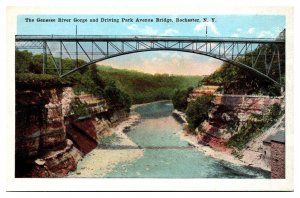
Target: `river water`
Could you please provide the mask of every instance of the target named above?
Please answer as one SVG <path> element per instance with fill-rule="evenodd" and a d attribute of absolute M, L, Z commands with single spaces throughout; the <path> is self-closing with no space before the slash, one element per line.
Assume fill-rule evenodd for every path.
<path fill-rule="evenodd" d="M 141 115 L 141 121 L 130 129 L 127 134 L 131 140 L 144 149 L 144 155 L 141 157 L 132 161 L 127 161 L 119 163 L 108 173 L 103 177 L 124 178 L 270 178 L 270 174 L 268 172 L 258 169 L 250 167 L 235 165 L 231 163 L 219 160 L 206 156 L 194 148 L 190 146 L 186 141 L 180 140 L 179 135 L 182 131 L 182 125 L 177 122 L 172 116 L 173 107 L 171 101 L 165 101 L 161 102 L 156 102 L 136 107 L 133 110 Z"/>

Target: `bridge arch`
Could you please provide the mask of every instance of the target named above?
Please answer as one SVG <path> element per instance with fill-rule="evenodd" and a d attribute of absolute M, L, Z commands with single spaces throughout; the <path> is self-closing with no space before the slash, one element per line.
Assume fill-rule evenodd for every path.
<path fill-rule="evenodd" d="M 170 49 L 157 49 L 153 48 L 155 49 L 143 49 L 115 54 L 97 59 L 96 59 L 78 67 L 62 75 L 61 76 L 61 77 L 65 77 L 81 69 L 93 64 L 109 59 L 125 55 L 143 52 L 158 51 L 170 51 L 183 52 L 195 54 L 202 55 L 217 59 L 230 64 L 250 71 L 258 76 L 266 79 L 272 82 L 277 85 L 281 85 L 279 83 L 267 75 L 245 64 L 228 59 L 225 57 L 218 57 L 217 55 L 213 54 L 205 53 L 205 52 L 187 49 L 183 49 L 179 48 L 178 49 L 174 48 Z"/>

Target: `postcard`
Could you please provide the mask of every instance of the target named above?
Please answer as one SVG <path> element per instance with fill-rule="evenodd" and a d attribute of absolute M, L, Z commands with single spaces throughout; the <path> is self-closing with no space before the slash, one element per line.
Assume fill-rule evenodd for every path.
<path fill-rule="evenodd" d="M 239 11 L 216 9 L 194 11 L 183 13 L 150 13 L 142 14 L 131 12 L 120 14 L 111 10 L 107 12 L 86 12 L 75 10 L 65 13 L 68 8 L 48 9 L 42 7 L 37 9 L 10 7 L 8 11 L 8 20 L 12 23 L 8 37 L 11 68 L 8 73 L 12 78 L 13 91 L 10 96 L 12 121 L 10 130 L 11 138 L 8 179 L 9 183 L 8 191 L 49 190 L 135 191 L 144 190 L 201 191 L 205 190 L 218 191 L 240 190 L 289 191 L 293 189 L 293 147 L 291 121 L 291 97 L 293 61 L 292 43 L 293 39 L 292 8 L 243 8 Z M 80 185 L 86 181 L 97 185 Z M 26 180 L 26 185 L 21 185 Z"/>

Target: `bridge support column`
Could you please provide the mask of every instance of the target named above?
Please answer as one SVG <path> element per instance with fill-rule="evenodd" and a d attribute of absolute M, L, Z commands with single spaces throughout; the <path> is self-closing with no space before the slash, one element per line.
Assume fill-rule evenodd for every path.
<path fill-rule="evenodd" d="M 60 43 L 60 53 L 59 66 L 59 75 L 62 75 L 62 40 Z"/>
<path fill-rule="evenodd" d="M 45 74 L 47 69 L 47 45 L 45 40 L 43 43 L 43 74 Z"/>

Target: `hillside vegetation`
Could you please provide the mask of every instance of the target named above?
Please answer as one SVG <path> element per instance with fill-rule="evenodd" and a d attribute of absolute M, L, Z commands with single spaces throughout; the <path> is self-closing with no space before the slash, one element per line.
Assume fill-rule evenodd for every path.
<path fill-rule="evenodd" d="M 203 83 L 208 84 L 222 85 L 225 94 L 246 94 L 250 95 L 252 94 L 265 95 L 276 96 L 281 95 L 281 87 L 284 91 L 284 82 L 281 86 L 277 84 L 246 69 L 232 65 L 228 63 L 223 63 L 222 67 L 218 70 L 203 79 Z M 255 67 L 259 71 L 265 71 L 265 62 L 270 63 L 273 59 L 274 66 L 272 66 L 269 72 L 269 76 L 277 81 L 285 82 L 285 60 L 283 55 L 280 60 L 280 69 L 276 65 L 278 64 L 278 60 L 274 60 L 272 56 L 267 56 L 265 59 L 261 57 L 259 58 Z M 259 56 L 260 49 L 264 51 L 273 49 L 269 44 L 263 47 L 259 47 L 255 50 L 246 54 L 242 57 L 237 58 L 237 61 L 246 65 L 251 65 L 252 58 L 250 57 L 255 56 L 253 57 Z M 285 50 L 284 46 L 279 46 L 280 54 L 285 54 Z M 283 39 L 281 33 L 277 38 Z M 285 29 L 282 32 L 283 36 L 285 33 Z"/>
<path fill-rule="evenodd" d="M 204 78 L 200 76 L 182 76 L 163 74 L 155 74 L 155 75 L 129 70 L 117 69 L 107 66 L 99 66 L 94 64 L 75 72 L 63 79 L 71 83 L 72 82 L 75 93 L 78 94 L 82 91 L 93 94 L 100 97 L 110 98 L 112 103 L 116 105 L 121 104 L 127 108 L 131 102 L 134 104 L 157 101 L 158 100 L 171 99 L 174 93 L 179 90 L 183 90 L 195 86 Z M 40 54 L 34 54 L 28 51 L 20 51 L 16 50 L 16 73 L 31 73 L 42 74 L 43 56 Z M 74 60 L 65 57 L 62 61 L 64 69 L 72 68 L 75 63 Z M 48 55 L 47 65 L 51 75 L 55 75 L 54 64 Z M 78 60 L 79 64 L 85 64 L 84 60 Z M 32 75 L 24 75 L 28 77 Z"/>
<path fill-rule="evenodd" d="M 114 81 L 119 89 L 128 94 L 131 98 L 134 104 L 138 103 L 142 103 L 149 102 L 166 99 L 171 99 L 174 93 L 178 90 L 186 89 L 192 86 L 196 86 L 201 79 L 202 81 L 202 76 L 180 76 L 164 74 L 157 74 L 153 75 L 140 72 L 133 71 L 127 70 L 115 69 L 111 67 L 103 66 L 98 66 L 98 75 L 100 75 L 104 82 L 109 83 L 110 81 Z"/>

